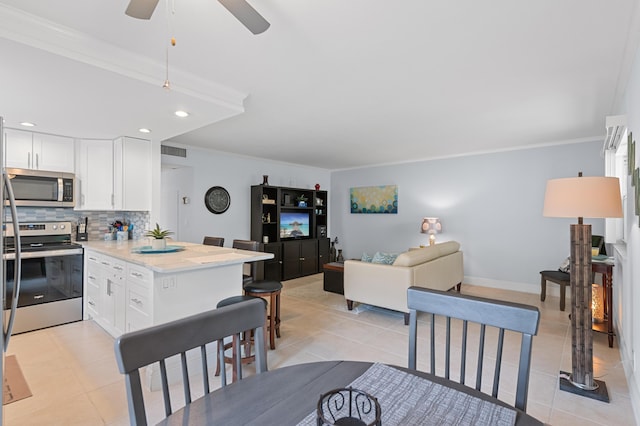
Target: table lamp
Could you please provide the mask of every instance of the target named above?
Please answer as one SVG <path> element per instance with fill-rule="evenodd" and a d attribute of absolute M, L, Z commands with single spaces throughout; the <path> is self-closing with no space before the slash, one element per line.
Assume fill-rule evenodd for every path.
<path fill-rule="evenodd" d="M 422 221 L 421 228 L 421 233 L 425 233 L 429 234 L 429 244 L 430 246 L 435 244 L 435 234 L 442 232 L 442 227 L 439 218 L 435 217 L 424 217 Z"/>
<path fill-rule="evenodd" d="M 566 373 L 560 372 L 560 389 L 576 394 L 608 402 L 609 400 L 605 382 L 593 379 L 592 311 L 591 226 L 583 224 L 583 218 L 603 218 L 622 217 L 622 207 L 618 177 L 583 177 L 581 172 L 577 178 L 552 179 L 547 182 L 543 212 L 545 217 L 578 217 L 578 224 L 570 224 L 570 271 L 572 350 L 572 374 L 566 378 Z"/>

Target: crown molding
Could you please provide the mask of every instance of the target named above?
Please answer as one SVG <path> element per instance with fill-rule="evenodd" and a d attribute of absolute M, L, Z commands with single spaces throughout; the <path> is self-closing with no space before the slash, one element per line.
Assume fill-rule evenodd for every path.
<path fill-rule="evenodd" d="M 0 37 L 109 71 L 120 75 L 153 85 L 158 86 L 158 75 L 163 76 L 166 70 L 164 64 L 105 42 L 73 29 L 0 3 Z M 171 84 L 172 90 L 198 99 L 228 108 L 238 113 L 244 112 L 243 102 L 247 94 L 173 67 L 171 71 L 173 78 Z"/>

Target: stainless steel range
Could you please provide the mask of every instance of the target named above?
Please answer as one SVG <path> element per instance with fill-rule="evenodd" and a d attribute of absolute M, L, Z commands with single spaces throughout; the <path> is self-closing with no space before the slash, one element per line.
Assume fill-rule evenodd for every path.
<path fill-rule="evenodd" d="M 72 228 L 71 222 L 40 222 L 38 223 L 21 223 L 19 227 L 21 239 L 22 266 L 20 290 L 13 332 L 19 333 L 80 320 L 82 319 L 83 275 L 83 247 L 71 241 Z M 15 242 L 13 225 L 7 222 L 4 226 L 4 241 L 5 247 L 3 257 L 5 264 L 6 288 L 4 311 L 7 316 L 14 287 Z"/>

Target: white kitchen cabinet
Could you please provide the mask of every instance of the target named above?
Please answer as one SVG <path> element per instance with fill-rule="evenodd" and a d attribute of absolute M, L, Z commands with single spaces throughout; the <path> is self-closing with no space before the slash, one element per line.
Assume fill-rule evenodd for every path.
<path fill-rule="evenodd" d="M 74 173 L 74 141 L 72 138 L 11 129 L 5 130 L 5 165 L 9 167 L 40 170 L 65 172 Z"/>
<path fill-rule="evenodd" d="M 76 176 L 76 210 L 113 210 L 113 140 L 78 140 Z"/>
<path fill-rule="evenodd" d="M 151 141 L 126 137 L 122 137 L 114 140 L 114 210 L 146 211 L 151 209 Z"/>
<path fill-rule="evenodd" d="M 76 204 L 76 210 L 107 210 L 130 211 L 147 211 L 151 209 L 151 141 L 124 137 L 113 140 L 82 140 L 78 141 L 76 172 L 78 192 Z"/>
<path fill-rule="evenodd" d="M 125 309 L 125 301 L 126 263 L 114 258 L 92 252 L 86 252 L 86 285 L 85 318 L 92 319 L 112 335 L 118 336 L 124 333 L 126 324 Z"/>

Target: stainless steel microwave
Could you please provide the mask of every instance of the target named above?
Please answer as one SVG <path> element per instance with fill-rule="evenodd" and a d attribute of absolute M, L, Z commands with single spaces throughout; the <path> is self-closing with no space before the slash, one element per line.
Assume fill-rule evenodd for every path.
<path fill-rule="evenodd" d="M 46 207 L 75 207 L 74 197 L 75 175 L 70 173 L 23 169 L 7 168 L 6 171 L 12 185 L 13 191 L 17 206 Z M 5 200 L 6 206 L 9 200 Z"/>

